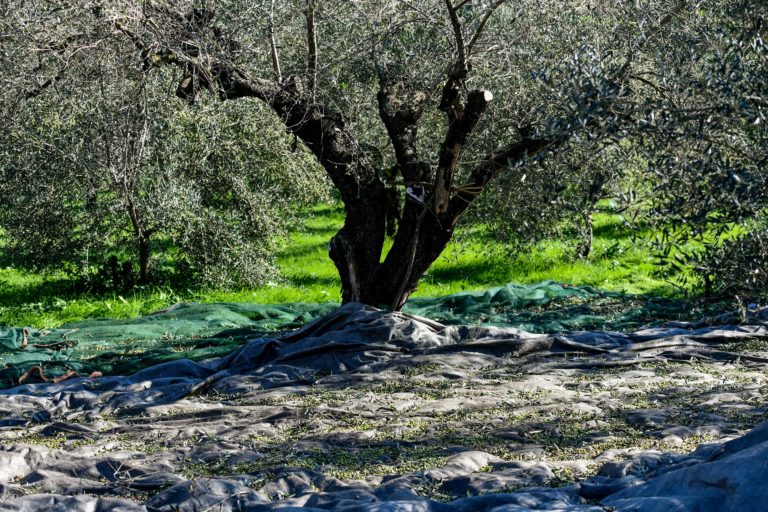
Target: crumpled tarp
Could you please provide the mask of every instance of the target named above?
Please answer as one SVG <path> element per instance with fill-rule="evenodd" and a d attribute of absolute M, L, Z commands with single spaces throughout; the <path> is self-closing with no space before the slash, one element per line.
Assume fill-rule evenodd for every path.
<path fill-rule="evenodd" d="M 335 309 L 337 304 L 294 304 L 271 305 L 224 303 L 194 304 L 184 302 L 152 315 L 136 319 L 101 319 L 72 323 L 56 329 L 43 330 L 0 327 L 0 389 L 17 384 L 22 376 L 28 382 L 41 376 L 40 371 L 25 376 L 25 372 L 37 366 L 49 380 L 72 371 L 86 376 L 96 371 L 106 375 L 124 375 L 154 364 L 183 358 L 197 360 L 224 355 L 251 338 L 293 330 Z M 404 311 L 454 325 L 480 324 L 513 327 L 539 333 L 589 329 L 631 330 L 650 323 L 695 318 L 703 313 L 695 304 L 682 300 L 655 299 L 600 291 L 590 287 L 574 287 L 546 281 L 530 285 L 508 285 L 475 292 L 464 292 L 436 298 L 414 298 L 406 304 Z"/>
<path fill-rule="evenodd" d="M 709 376 L 699 370 L 708 364 L 721 373 L 727 365 L 739 365 L 740 375 L 759 383 L 768 367 L 764 352 L 731 352 L 734 343 L 768 340 L 768 329 L 757 316 L 747 325 L 651 328 L 629 333 L 612 332 L 541 334 L 488 326 L 450 326 L 400 313 L 387 313 L 357 304 L 348 304 L 283 338 L 255 338 L 224 357 L 197 362 L 186 359 L 162 363 L 126 377 L 78 378 L 55 384 L 27 384 L 0 392 L 0 482 L 0 511 L 52 510 L 85 511 L 264 511 L 275 510 L 346 511 L 505 512 L 531 510 L 600 511 L 597 499 L 619 510 L 743 511 L 768 509 L 764 483 L 768 478 L 768 429 L 764 426 L 728 444 L 704 446 L 692 454 L 643 459 L 633 474 L 602 473 L 598 479 L 559 488 L 540 487 L 554 476 L 547 463 L 514 459 L 509 461 L 461 445 L 466 432 L 447 433 L 453 443 L 434 467 L 364 481 L 325 476 L 322 463 L 312 467 L 258 466 L 273 446 L 260 440 L 278 431 L 306 431 L 323 418 L 347 414 L 347 409 L 326 404 L 290 409 L 288 395 L 269 400 L 269 391 L 290 390 L 304 395 L 317 386 L 349 391 L 353 415 L 390 415 L 394 423 L 409 414 L 423 422 L 428 414 L 465 414 L 486 405 L 515 407 L 517 392 L 557 389 L 561 396 L 545 407 L 583 408 L 588 418 L 620 406 L 657 378 L 648 365 L 684 362 L 679 377 L 665 371 L 660 385 L 673 378 L 689 383 Z M 435 378 L 466 383 L 466 392 L 478 391 L 471 400 L 430 398 L 418 403 L 416 395 L 391 392 L 393 399 L 407 398 L 406 405 L 385 404 L 353 389 L 361 383 L 406 384 L 403 389 L 415 389 L 424 365 L 438 369 Z M 364 443 L 404 448 L 415 441 L 368 438 L 354 433 L 326 441 L 317 440 L 309 452 L 295 440 L 287 453 L 322 454 L 334 444 L 343 451 Z M 71 453 L 22 441 L 30 432 L 59 439 L 89 441 Z M 748 399 L 734 391 L 715 391 L 701 407 L 729 400 L 742 405 Z M 621 385 L 616 396 L 602 390 L 599 381 L 582 380 L 601 371 Z M 507 431 L 511 425 L 481 425 L 484 435 L 522 436 Z M 444 502 L 422 496 L 422 491 L 436 487 L 452 497 Z M 189 475 L 190 468 L 205 468 L 207 464 L 218 468 L 216 476 Z M 750 400 L 759 398 L 761 388 L 752 386 Z M 436 442 L 428 438 L 420 441 L 430 447 Z M 243 459 L 254 466 L 238 466 Z"/>

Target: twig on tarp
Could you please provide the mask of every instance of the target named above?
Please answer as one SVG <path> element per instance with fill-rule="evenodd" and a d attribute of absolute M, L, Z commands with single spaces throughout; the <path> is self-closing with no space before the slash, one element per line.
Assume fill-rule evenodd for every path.
<path fill-rule="evenodd" d="M 41 381 L 48 383 L 59 383 L 74 377 L 82 377 L 76 370 L 70 370 L 59 376 L 52 378 L 46 377 L 43 367 L 36 365 L 31 367 L 19 377 L 17 383 L 21 384 L 26 380 L 32 377 L 36 374 Z M 88 375 L 89 378 L 97 378 L 103 376 L 102 372 L 95 371 Z"/>

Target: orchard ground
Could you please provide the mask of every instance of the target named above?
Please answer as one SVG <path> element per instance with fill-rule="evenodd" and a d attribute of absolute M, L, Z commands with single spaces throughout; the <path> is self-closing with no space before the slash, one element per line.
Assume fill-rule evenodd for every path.
<path fill-rule="evenodd" d="M 337 272 L 327 255 L 327 243 L 343 223 L 343 212 L 339 206 L 331 204 L 314 208 L 301 230 L 293 232 L 276 259 L 283 279 L 260 288 L 225 291 L 175 285 L 140 287 L 129 293 L 88 293 L 76 291 L 72 281 L 63 274 L 38 274 L 11 268 L 0 269 L 0 325 L 21 325 L 40 328 L 52 328 L 68 322 L 97 317 L 129 318 L 147 314 L 177 302 L 243 302 L 267 304 L 293 302 L 339 302 L 341 287 Z M 517 255 L 480 228 L 462 232 L 436 262 L 422 281 L 414 297 L 436 296 L 512 283 L 527 284 L 547 280 L 576 285 L 590 285 L 604 290 L 664 297 L 678 296 L 696 292 L 674 284 L 678 275 L 660 275 L 648 232 L 632 232 L 624 226 L 620 217 L 605 205 L 594 216 L 594 240 L 592 254 L 588 260 L 575 259 L 572 255 L 577 240 L 567 238 L 544 241 Z"/>

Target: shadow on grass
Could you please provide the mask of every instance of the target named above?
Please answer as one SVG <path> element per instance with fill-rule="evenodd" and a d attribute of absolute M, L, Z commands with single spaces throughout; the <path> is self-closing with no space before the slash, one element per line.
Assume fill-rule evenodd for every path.
<path fill-rule="evenodd" d="M 285 278 L 293 285 L 301 287 L 301 286 L 308 287 L 314 286 L 335 287 L 341 287 L 341 280 L 336 276 L 324 276 L 312 275 L 300 273 L 286 275 Z"/>
<path fill-rule="evenodd" d="M 342 226 L 342 224 L 337 225 L 335 224 L 329 224 L 328 226 L 324 226 L 320 227 L 316 226 L 305 226 L 296 232 L 296 235 L 301 236 L 314 235 L 319 236 L 321 235 L 330 237 L 337 233 Z"/>
<path fill-rule="evenodd" d="M 298 244 L 292 245 L 286 248 L 281 252 L 279 257 L 284 259 L 289 258 L 298 258 L 315 253 L 322 253 L 330 260 L 327 256 L 327 249 L 328 241 L 311 244 Z"/>
<path fill-rule="evenodd" d="M 11 283 L 5 282 L 0 276 L 0 306 L 10 307 L 17 306 L 24 303 L 35 303 L 46 302 L 62 296 L 72 296 L 78 294 L 77 287 L 73 281 L 65 278 L 53 279 L 46 281 L 27 283 Z"/>
<path fill-rule="evenodd" d="M 509 263 L 502 261 L 477 260 L 469 262 L 451 262 L 449 267 L 444 263 L 430 269 L 427 279 L 445 282 L 464 280 L 469 280 L 481 283 L 505 283 L 509 281 L 510 273 L 509 271 L 510 267 Z"/>
<path fill-rule="evenodd" d="M 647 228 L 641 227 L 635 230 L 630 229 L 619 223 L 613 224 L 604 224 L 593 227 L 593 235 L 595 239 L 603 238 L 609 240 L 625 240 L 629 239 L 648 240 L 650 239 L 651 231 Z"/>

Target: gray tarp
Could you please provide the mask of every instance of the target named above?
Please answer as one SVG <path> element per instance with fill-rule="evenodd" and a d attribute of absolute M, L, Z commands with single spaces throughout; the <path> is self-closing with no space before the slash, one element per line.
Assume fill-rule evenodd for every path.
<path fill-rule="evenodd" d="M 224 357 L 198 362 L 179 360 L 153 366 L 129 376 L 69 380 L 56 384 L 31 384 L 0 391 L 0 511 L 43 510 L 103 511 L 110 510 L 285 510 L 300 506 L 308 510 L 427 511 L 603 510 L 598 501 L 621 510 L 768 510 L 768 496 L 762 484 L 768 480 L 768 428 L 763 426 L 747 437 L 728 443 L 707 445 L 690 455 L 616 448 L 605 440 L 616 434 L 612 418 L 640 441 L 657 439 L 669 443 L 730 437 L 765 418 L 766 328 L 757 316 L 749 325 L 653 328 L 632 333 L 580 332 L 545 335 L 498 327 L 446 326 L 427 320 L 350 303 L 282 339 L 255 339 Z M 565 427 L 569 422 L 583 434 L 584 458 Z M 589 480 L 557 488 L 544 487 L 560 480 L 577 482 L 596 472 Z M 589 446 L 606 446 L 603 453 L 590 454 Z M 552 460 L 553 453 L 568 454 L 563 460 Z"/>

